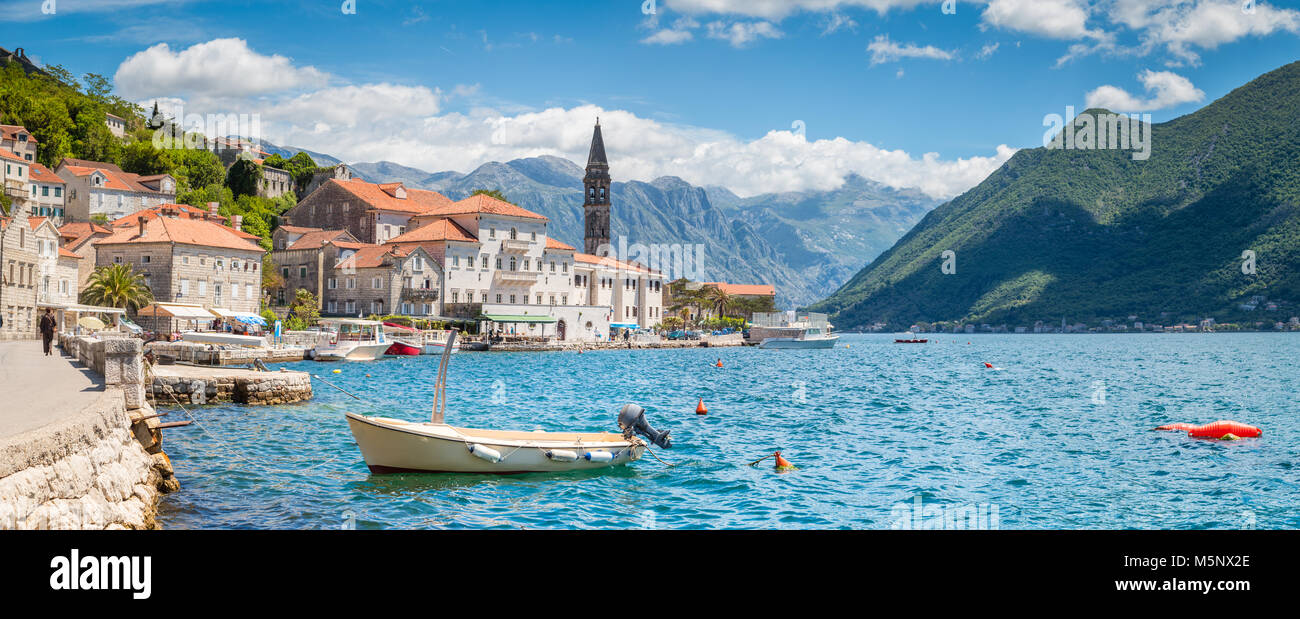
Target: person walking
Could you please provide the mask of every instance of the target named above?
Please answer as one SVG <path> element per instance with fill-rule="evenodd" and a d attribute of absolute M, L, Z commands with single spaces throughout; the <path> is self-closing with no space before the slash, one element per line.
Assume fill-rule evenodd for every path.
<path fill-rule="evenodd" d="M 51 356 L 51 344 L 54 336 L 55 326 L 55 320 L 53 316 L 51 308 L 46 308 L 46 312 L 41 318 L 39 324 L 39 328 L 43 341 L 43 348 L 45 356 Z"/>

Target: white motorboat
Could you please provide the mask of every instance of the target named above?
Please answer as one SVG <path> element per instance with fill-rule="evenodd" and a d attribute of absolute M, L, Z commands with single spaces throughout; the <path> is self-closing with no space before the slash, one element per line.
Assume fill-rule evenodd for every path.
<path fill-rule="evenodd" d="M 386 340 L 381 322 L 356 319 L 325 319 L 319 321 L 329 329 L 322 331 L 313 352 L 313 358 L 318 361 L 368 361 L 375 360 L 383 356 L 392 343 Z"/>
<path fill-rule="evenodd" d="M 640 458 L 648 443 L 633 434 L 641 434 L 657 445 L 670 449 L 669 431 L 656 431 L 647 423 L 641 407 L 629 404 L 620 411 L 618 423 L 623 433 L 587 432 L 504 431 L 456 427 L 444 423 L 446 402 L 445 391 L 446 368 L 457 337 L 453 331 L 449 336 L 440 361 L 431 422 L 414 422 L 347 412 L 346 418 L 355 440 L 370 471 L 376 474 L 414 472 L 507 474 L 533 472 L 560 472 L 592 469 L 627 464 Z"/>
<path fill-rule="evenodd" d="M 758 347 L 762 349 L 832 349 L 840 337 L 828 333 L 819 327 L 808 327 L 801 329 L 798 333 L 786 336 L 770 337 L 764 338 Z"/>
<path fill-rule="evenodd" d="M 423 331 L 423 353 L 427 355 L 441 355 L 450 338 L 451 331 L 447 330 Z M 459 341 L 455 341 L 451 346 L 451 353 L 456 353 L 461 349 L 461 345 Z"/>

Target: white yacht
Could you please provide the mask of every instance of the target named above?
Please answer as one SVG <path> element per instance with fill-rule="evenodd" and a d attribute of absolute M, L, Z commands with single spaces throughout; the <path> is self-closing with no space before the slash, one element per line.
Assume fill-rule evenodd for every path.
<path fill-rule="evenodd" d="M 382 322 L 354 319 L 324 319 L 319 322 L 329 330 L 322 331 L 314 350 L 314 359 L 318 361 L 368 361 L 375 360 L 383 356 L 392 343 L 385 337 Z"/>

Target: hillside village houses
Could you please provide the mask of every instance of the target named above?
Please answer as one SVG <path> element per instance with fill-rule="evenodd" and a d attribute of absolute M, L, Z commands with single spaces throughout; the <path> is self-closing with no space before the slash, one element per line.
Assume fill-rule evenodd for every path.
<path fill-rule="evenodd" d="M 651 327 L 662 318 L 665 275 L 634 263 L 580 251 L 548 236 L 548 218 L 481 193 L 455 202 L 436 192 L 407 188 L 401 183 L 372 184 L 357 178 L 330 178 L 285 215 L 300 244 L 312 233 L 332 237 L 318 247 L 276 246 L 272 261 L 310 281 L 314 277 L 326 280 L 310 289 L 324 290 L 320 298 L 324 314 L 345 315 L 397 312 L 417 316 L 483 319 L 501 331 L 587 341 L 611 338 L 613 330 Z M 609 249 L 608 165 L 599 124 L 595 126 L 585 182 L 587 228 L 586 246 Z M 346 245 L 344 232 L 365 246 L 358 250 Z M 286 290 L 296 285 L 292 278 L 286 278 Z M 292 296 L 277 292 L 272 296 L 277 300 Z"/>
<path fill-rule="evenodd" d="M 0 150 L 6 150 L 18 155 L 23 161 L 34 162 L 37 152 L 37 141 L 23 126 L 9 125 L 0 125 Z"/>
<path fill-rule="evenodd" d="M 144 176 L 124 172 L 115 164 L 64 158 L 54 172 L 66 182 L 64 222 L 84 222 L 101 215 L 109 220 L 118 219 L 136 211 L 174 202 L 176 193 L 176 180 L 168 174 Z"/>

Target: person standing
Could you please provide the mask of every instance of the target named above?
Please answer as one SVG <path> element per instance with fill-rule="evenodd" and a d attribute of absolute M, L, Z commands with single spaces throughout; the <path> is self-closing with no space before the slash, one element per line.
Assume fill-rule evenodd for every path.
<path fill-rule="evenodd" d="M 46 312 L 41 318 L 39 324 L 39 328 L 43 341 L 44 355 L 51 356 L 51 344 L 54 336 L 55 326 L 55 320 L 53 316 L 51 308 L 46 308 Z"/>

